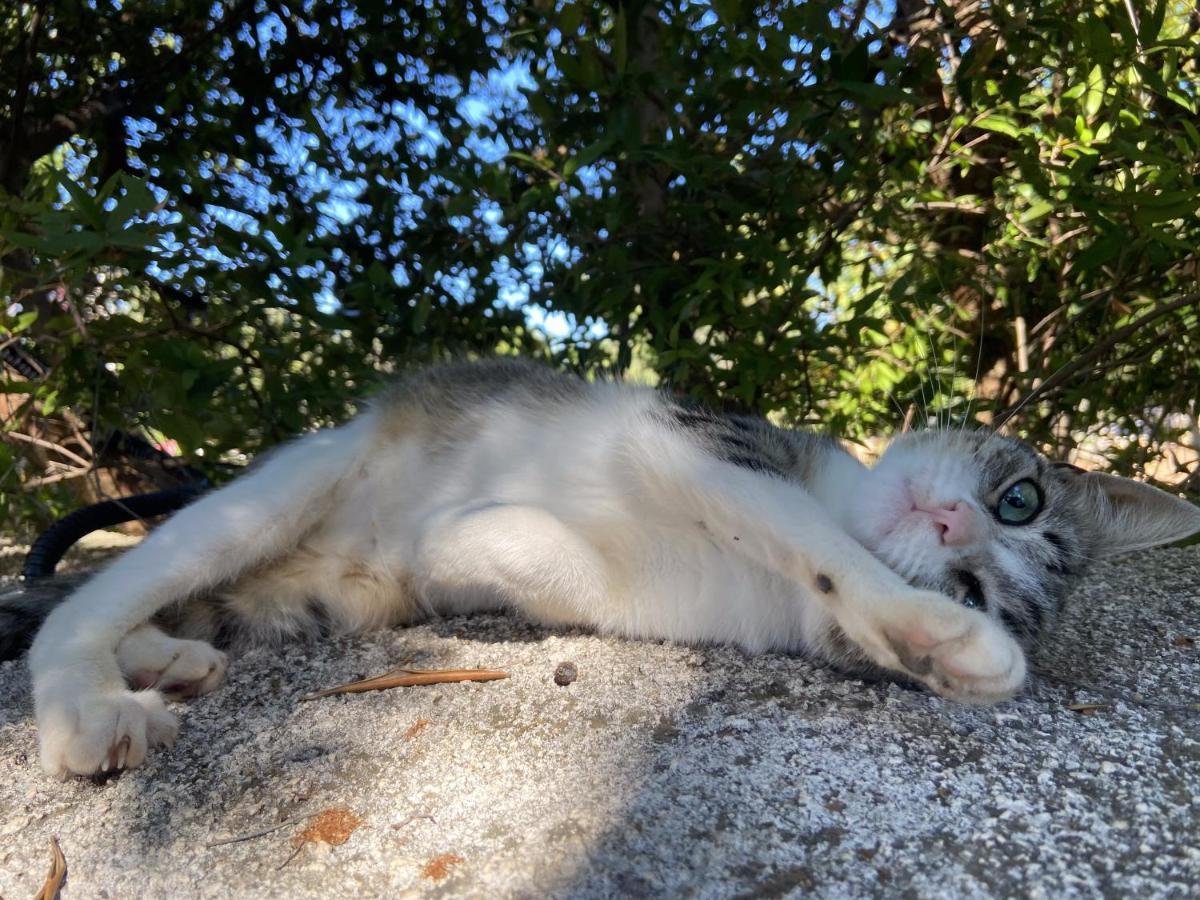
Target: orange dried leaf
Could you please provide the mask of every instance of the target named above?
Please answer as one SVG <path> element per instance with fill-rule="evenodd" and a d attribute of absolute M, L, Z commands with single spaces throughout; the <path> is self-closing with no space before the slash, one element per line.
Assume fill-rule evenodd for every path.
<path fill-rule="evenodd" d="M 300 700 L 309 701 L 336 694 L 362 692 L 392 688 L 469 681 L 488 681 L 508 678 L 508 672 L 494 670 L 472 669 L 423 670 L 419 669 L 397 668 L 377 676 L 341 685 L 304 696 Z"/>
<path fill-rule="evenodd" d="M 59 845 L 56 837 L 50 836 L 51 864 L 44 884 L 35 896 L 33 900 L 56 900 L 66 875 L 66 862 L 65 857 Z"/>
<path fill-rule="evenodd" d="M 362 823 L 362 819 L 346 807 L 331 807 L 314 816 L 304 829 L 291 838 L 293 846 L 298 847 L 310 843 L 324 843 L 334 846 L 339 846 L 346 843 L 351 835 Z"/>
<path fill-rule="evenodd" d="M 1173 641 L 1174 646 L 1182 648 L 1189 648 L 1194 647 L 1196 642 L 1193 638 L 1183 635 L 1181 635 L 1176 637 Z"/>
<path fill-rule="evenodd" d="M 422 876 L 428 879 L 436 881 L 442 880 L 448 876 L 453 867 L 464 862 L 463 857 L 455 854 L 442 854 L 429 860 L 422 870 Z"/>

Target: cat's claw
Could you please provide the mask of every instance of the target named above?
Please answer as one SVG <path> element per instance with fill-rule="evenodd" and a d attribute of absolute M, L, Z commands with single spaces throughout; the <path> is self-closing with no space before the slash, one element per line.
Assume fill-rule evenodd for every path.
<path fill-rule="evenodd" d="M 70 702 L 47 705 L 39 714 L 39 735 L 42 765 L 45 771 L 64 778 L 73 775 L 91 775 L 136 767 L 143 763 L 149 748 L 172 746 L 177 733 L 176 717 L 167 710 L 162 695 L 156 691 L 122 691 L 79 697 Z"/>

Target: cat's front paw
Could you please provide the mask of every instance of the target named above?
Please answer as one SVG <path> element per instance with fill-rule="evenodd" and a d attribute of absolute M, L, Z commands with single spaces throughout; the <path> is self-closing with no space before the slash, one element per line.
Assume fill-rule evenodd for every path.
<path fill-rule="evenodd" d="M 45 771 L 56 776 L 89 775 L 135 767 L 141 764 L 150 748 L 172 745 L 178 729 L 176 717 L 167 710 L 162 695 L 156 691 L 113 690 L 95 694 L 86 694 L 38 704 L 38 724 L 41 762 Z"/>
<path fill-rule="evenodd" d="M 922 592 L 889 610 L 888 622 L 883 625 L 884 638 L 902 669 L 940 695 L 962 702 L 991 703 L 1010 698 L 1022 688 L 1026 675 L 1026 661 L 1021 647 L 1003 628 L 985 614 L 961 606 L 939 595 Z"/>

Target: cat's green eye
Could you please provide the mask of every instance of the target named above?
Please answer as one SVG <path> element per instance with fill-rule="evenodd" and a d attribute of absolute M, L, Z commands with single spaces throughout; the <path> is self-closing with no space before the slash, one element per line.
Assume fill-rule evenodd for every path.
<path fill-rule="evenodd" d="M 1041 509 L 1043 504 L 1043 497 L 1039 487 L 1033 480 L 1025 479 L 1015 483 L 1004 492 L 999 501 L 995 511 L 998 518 L 1002 523 L 1010 525 L 1023 525 L 1033 520 Z"/>

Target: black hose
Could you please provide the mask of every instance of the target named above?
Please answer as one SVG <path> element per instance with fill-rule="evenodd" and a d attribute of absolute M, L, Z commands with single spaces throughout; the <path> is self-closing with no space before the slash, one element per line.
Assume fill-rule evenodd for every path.
<path fill-rule="evenodd" d="M 156 517 L 177 511 L 210 487 L 206 479 L 177 487 L 120 499 L 103 501 L 72 512 L 58 521 L 37 538 L 24 560 L 22 578 L 30 580 L 52 576 L 57 565 L 69 548 L 83 536 L 96 530 L 135 520 Z"/>

